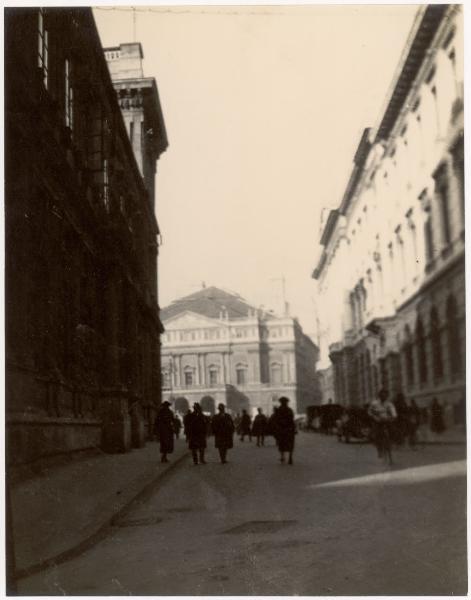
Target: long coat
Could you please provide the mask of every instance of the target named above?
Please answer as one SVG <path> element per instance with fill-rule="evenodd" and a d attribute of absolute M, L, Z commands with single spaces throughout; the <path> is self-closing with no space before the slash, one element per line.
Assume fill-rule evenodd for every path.
<path fill-rule="evenodd" d="M 160 442 L 160 452 L 163 454 L 168 454 L 173 452 L 174 448 L 174 415 L 168 406 L 162 406 L 157 415 L 154 426 L 154 432 L 157 436 Z"/>
<path fill-rule="evenodd" d="M 271 425 L 273 429 L 273 434 L 276 440 L 278 447 L 281 452 L 291 452 L 294 448 L 294 442 L 296 430 L 293 411 L 288 406 L 280 406 L 272 416 L 271 419 Z"/>
<path fill-rule="evenodd" d="M 254 419 L 252 427 L 252 434 L 255 436 L 262 436 L 266 435 L 268 423 L 268 420 L 266 416 L 262 414 L 257 414 Z"/>
<path fill-rule="evenodd" d="M 251 428 L 251 420 L 249 415 L 247 414 L 243 414 L 241 418 L 240 424 L 239 427 L 239 433 L 242 434 L 250 434 Z"/>
<path fill-rule="evenodd" d="M 188 415 L 187 424 L 186 423 L 189 446 L 190 450 L 202 449 L 206 448 L 207 424 L 205 414 L 193 412 Z"/>
<path fill-rule="evenodd" d="M 215 438 L 215 447 L 221 449 L 228 449 L 233 447 L 233 436 L 235 429 L 233 421 L 230 415 L 226 413 L 222 414 L 216 414 L 212 420 L 212 428 Z"/>

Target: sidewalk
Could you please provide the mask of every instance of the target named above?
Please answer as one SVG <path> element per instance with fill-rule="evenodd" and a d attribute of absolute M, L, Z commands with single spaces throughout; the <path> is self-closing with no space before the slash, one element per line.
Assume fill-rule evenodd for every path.
<path fill-rule="evenodd" d="M 151 490 L 153 486 L 187 456 L 187 447 L 184 440 L 177 440 L 174 451 L 168 464 L 161 464 L 157 442 L 148 442 L 146 447 L 123 454 L 103 454 L 45 471 L 42 475 L 14 485 L 11 492 L 17 577 L 40 570 L 80 552 L 93 542 L 98 540 L 113 520 L 126 510 L 133 501 Z"/>

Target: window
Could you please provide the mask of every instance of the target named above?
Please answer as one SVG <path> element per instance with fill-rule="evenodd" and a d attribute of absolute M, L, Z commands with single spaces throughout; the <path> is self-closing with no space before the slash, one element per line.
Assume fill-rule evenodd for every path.
<path fill-rule="evenodd" d="M 435 380 L 443 377 L 443 361 L 442 357 L 441 334 L 439 318 L 436 308 L 434 307 L 431 309 L 430 322 L 431 332 L 430 330 L 432 348 L 433 370 Z"/>
<path fill-rule="evenodd" d="M 418 355 L 419 377 L 421 383 L 423 384 L 427 382 L 428 373 L 427 370 L 426 342 L 422 321 L 420 317 L 417 322 L 416 333 L 416 343 Z"/>
<path fill-rule="evenodd" d="M 212 365 L 209 369 L 209 383 L 212 387 L 213 386 L 218 384 L 218 371 L 217 367 L 213 366 Z"/>
<path fill-rule="evenodd" d="M 434 240 L 433 233 L 432 216 L 430 206 L 427 206 L 423 208 L 425 212 L 424 227 L 425 252 L 427 264 L 428 263 L 432 262 L 434 258 Z"/>
<path fill-rule="evenodd" d="M 277 363 L 273 363 L 271 366 L 271 383 L 275 385 L 278 385 L 282 383 L 282 368 L 281 364 Z"/>
<path fill-rule="evenodd" d="M 459 375 L 462 371 L 462 363 L 461 342 L 456 300 L 453 296 L 449 296 L 446 307 L 447 317 L 448 350 L 450 367 L 450 371 L 452 375 Z"/>
<path fill-rule="evenodd" d="M 109 210 L 110 199 L 109 196 L 109 161 L 105 158 L 103 162 L 103 198 L 106 209 Z"/>
<path fill-rule="evenodd" d="M 407 382 L 409 388 L 413 386 L 415 377 L 414 376 L 414 365 L 413 346 L 412 339 L 409 327 L 406 325 L 405 332 L 404 354 L 405 362 L 405 367 Z"/>
<path fill-rule="evenodd" d="M 49 63 L 48 46 L 49 42 L 48 37 L 48 32 L 45 28 L 44 20 L 44 11 L 40 7 L 38 15 L 38 66 L 42 73 L 42 78 L 45 89 L 48 89 L 49 81 Z"/>
<path fill-rule="evenodd" d="M 453 162 L 453 169 L 456 180 L 459 187 L 459 191 L 461 204 L 461 213 L 464 221 L 465 194 L 464 169 L 464 148 L 463 137 L 461 136 L 456 144 L 452 150 Z M 464 228 L 464 222 L 463 225 Z"/>
<path fill-rule="evenodd" d="M 169 371 L 165 370 L 162 373 L 162 384 L 165 390 L 171 387 L 171 380 Z"/>
<path fill-rule="evenodd" d="M 190 387 L 192 386 L 194 381 L 193 376 L 193 370 L 190 368 L 186 368 L 184 372 L 184 376 L 185 384 L 186 387 Z"/>
<path fill-rule="evenodd" d="M 445 166 L 438 171 L 435 177 L 436 185 L 436 194 L 439 205 L 441 217 L 442 238 L 445 245 L 449 244 L 451 240 L 450 218 L 449 211 L 449 187 L 447 175 Z"/>
<path fill-rule="evenodd" d="M 129 136 L 131 144 L 132 145 L 133 145 L 134 139 L 134 123 L 132 120 L 129 125 Z"/>
<path fill-rule="evenodd" d="M 237 385 L 245 385 L 247 382 L 247 367 L 243 365 L 237 365 L 236 368 L 236 379 Z"/>
<path fill-rule="evenodd" d="M 66 58 L 65 63 L 65 125 L 71 129 L 69 130 L 73 130 L 74 122 L 74 100 L 72 83 L 71 66 L 70 60 Z"/>

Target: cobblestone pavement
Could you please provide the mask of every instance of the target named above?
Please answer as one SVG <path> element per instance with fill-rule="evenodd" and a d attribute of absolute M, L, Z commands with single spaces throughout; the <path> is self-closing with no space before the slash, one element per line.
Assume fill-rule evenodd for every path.
<path fill-rule="evenodd" d="M 164 486 L 122 518 L 107 537 L 80 557 L 19 581 L 19 594 L 116 595 L 404 595 L 464 595 L 467 591 L 466 541 L 466 486 L 465 445 L 425 446 L 414 452 L 408 449 L 395 450 L 395 465 L 389 468 L 377 460 L 373 447 L 363 444 L 342 444 L 332 437 L 303 433 L 298 435 L 294 466 L 279 463 L 273 440 L 269 439 L 266 447 L 257 448 L 254 443 L 236 441 L 227 465 L 219 464 L 211 439 L 207 465 L 194 466 L 188 458 L 173 473 Z"/>

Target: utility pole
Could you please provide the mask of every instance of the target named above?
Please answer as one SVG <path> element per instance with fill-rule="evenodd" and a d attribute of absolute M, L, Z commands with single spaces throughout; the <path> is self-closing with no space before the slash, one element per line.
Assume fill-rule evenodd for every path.
<path fill-rule="evenodd" d="M 134 7 L 132 7 L 133 21 L 133 42 L 136 42 L 136 8 Z"/>

